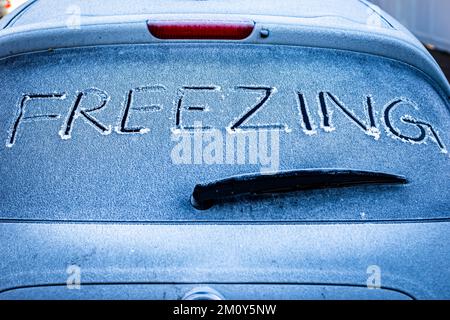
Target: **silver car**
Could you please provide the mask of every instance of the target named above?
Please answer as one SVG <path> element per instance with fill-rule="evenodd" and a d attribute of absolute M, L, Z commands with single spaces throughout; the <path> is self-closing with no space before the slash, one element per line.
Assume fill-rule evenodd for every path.
<path fill-rule="evenodd" d="M 364 0 L 240 1 L 125 1 L 33 0 L 0 21 L 0 213 L 0 299 L 446 299 L 450 299 L 450 86 L 437 64 L 415 37 L 379 8 Z"/>

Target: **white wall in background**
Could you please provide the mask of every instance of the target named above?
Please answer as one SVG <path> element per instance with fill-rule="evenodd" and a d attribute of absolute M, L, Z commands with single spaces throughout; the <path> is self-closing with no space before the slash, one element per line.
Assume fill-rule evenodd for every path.
<path fill-rule="evenodd" d="M 379 6 L 398 20 L 417 36 L 423 43 L 432 44 L 439 48 L 450 52 L 450 0 L 369 0 Z"/>

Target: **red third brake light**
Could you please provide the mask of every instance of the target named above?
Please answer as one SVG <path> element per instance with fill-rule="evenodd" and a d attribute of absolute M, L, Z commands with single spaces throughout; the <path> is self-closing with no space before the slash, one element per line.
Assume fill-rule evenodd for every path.
<path fill-rule="evenodd" d="M 252 21 L 211 21 L 207 20 L 195 21 L 191 20 L 183 21 L 166 21 L 162 20 L 158 21 L 151 21 L 147 21 L 148 29 L 153 36 L 160 39 L 176 39 L 180 40 L 185 39 L 212 40 L 241 40 L 247 38 L 253 31 L 255 23 Z"/>

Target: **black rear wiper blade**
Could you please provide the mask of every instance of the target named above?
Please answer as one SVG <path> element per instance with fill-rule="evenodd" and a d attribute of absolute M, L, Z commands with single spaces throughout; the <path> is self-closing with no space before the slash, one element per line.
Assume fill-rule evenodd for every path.
<path fill-rule="evenodd" d="M 225 200 L 244 195 L 256 195 L 280 193 L 303 190 L 307 190 L 327 188 L 337 188 L 361 185 L 382 184 L 405 184 L 409 181 L 403 176 L 392 174 L 379 172 L 342 169 L 308 169 L 304 170 L 282 171 L 271 175 L 255 174 L 235 176 L 203 184 L 197 184 L 194 189 L 191 199 L 192 206 L 199 210 L 205 210 L 211 208 L 216 202 Z"/>

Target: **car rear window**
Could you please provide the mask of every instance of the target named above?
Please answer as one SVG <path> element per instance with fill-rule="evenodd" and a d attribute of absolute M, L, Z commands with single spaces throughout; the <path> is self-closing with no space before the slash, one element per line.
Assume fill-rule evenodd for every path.
<path fill-rule="evenodd" d="M 396 61 L 354 52 L 311 48 L 225 44 L 192 44 L 183 43 L 66 49 L 10 57 L 0 61 L 0 189 L 0 220 L 170 222 L 215 221 L 257 222 L 272 221 L 375 221 L 449 218 L 450 214 L 450 158 L 447 150 L 450 143 L 450 117 L 448 104 L 420 71 Z M 410 182 L 406 185 L 375 185 L 237 198 L 204 211 L 194 210 L 189 201 L 194 185 L 242 174 L 317 168 L 335 168 L 374 171 L 403 175 Z"/>

